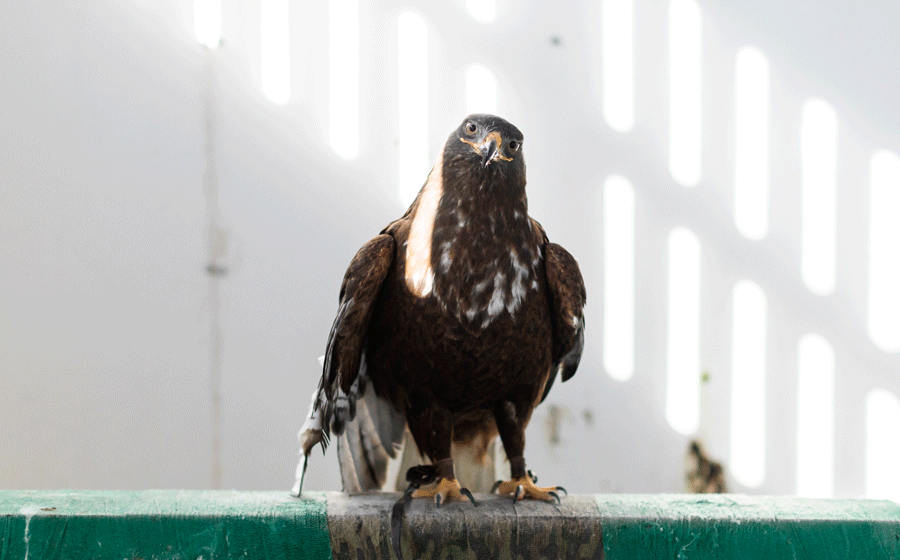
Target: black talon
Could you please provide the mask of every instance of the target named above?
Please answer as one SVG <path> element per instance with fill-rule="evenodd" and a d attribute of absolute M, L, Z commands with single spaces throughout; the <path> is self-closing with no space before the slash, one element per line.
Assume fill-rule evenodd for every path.
<path fill-rule="evenodd" d="M 495 493 L 503 481 L 501 480 L 497 480 L 493 485 L 490 491 L 490 493 Z"/>
<path fill-rule="evenodd" d="M 477 507 L 478 505 L 471 492 L 466 488 L 460 488 L 460 493 L 468 498 L 473 505 L 473 506 Z"/>
<path fill-rule="evenodd" d="M 561 504 L 561 500 L 559 496 L 556 492 L 552 491 L 548 491 L 548 495 L 555 499 L 557 504 Z"/>
<path fill-rule="evenodd" d="M 555 489 L 558 493 L 558 491 L 562 491 L 566 497 L 567 496 L 568 496 L 567 490 L 564 488 L 560 486 L 556 486 Z"/>
<path fill-rule="evenodd" d="M 527 473 L 528 477 L 531 478 L 533 484 L 537 484 L 538 478 L 533 472 L 532 470 L 528 470 Z"/>
<path fill-rule="evenodd" d="M 514 496 L 514 502 L 518 502 L 520 495 L 524 494 L 524 489 L 522 485 L 518 485 L 516 488 Z"/>
<path fill-rule="evenodd" d="M 441 495 L 440 493 L 436 494 L 434 500 L 435 502 L 437 507 L 439 507 L 442 505 L 443 499 Z"/>

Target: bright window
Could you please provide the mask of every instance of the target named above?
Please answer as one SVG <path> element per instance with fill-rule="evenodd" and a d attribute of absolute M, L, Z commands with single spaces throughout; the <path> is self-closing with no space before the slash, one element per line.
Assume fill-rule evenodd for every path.
<path fill-rule="evenodd" d="M 603 115 L 610 127 L 619 132 L 627 132 L 633 127 L 634 121 L 633 66 L 633 9 L 632 0 L 604 0 L 601 7 L 602 71 Z"/>
<path fill-rule="evenodd" d="M 731 436 L 731 464 L 735 478 L 743 485 L 751 487 L 759 486 L 765 480 L 765 400 L 767 299 L 761 288 L 751 281 L 741 280 L 735 284 L 732 294 L 732 362 Z"/>
<path fill-rule="evenodd" d="M 669 262 L 668 267 L 668 325 L 666 417 L 671 427 L 682 434 L 689 435 L 695 432 L 699 426 L 700 384 L 701 375 L 699 356 L 700 322 L 700 267 L 701 249 L 699 240 L 695 234 L 686 228 L 680 227 L 672 230 L 669 236 L 668 245 Z"/>
<path fill-rule="evenodd" d="M 736 227 L 746 237 L 754 240 L 763 238 L 766 234 L 768 223 L 768 118 L 769 72 L 767 59 L 759 50 L 752 47 L 744 47 L 738 53 L 736 59 L 736 132 L 734 210 Z"/>
<path fill-rule="evenodd" d="M 634 370 L 635 258 L 634 240 L 635 232 L 635 196 L 633 187 L 628 180 L 620 176 L 611 176 L 605 181 L 604 190 L 603 234 L 604 238 L 604 287 L 603 308 L 604 318 L 603 331 L 604 343 L 603 352 L 605 369 L 610 376 L 619 381 L 625 381 L 631 378 Z"/>
<path fill-rule="evenodd" d="M 807 334 L 800 339 L 798 349 L 798 376 L 797 491 L 798 495 L 806 497 L 826 498 L 833 496 L 834 480 L 834 403 L 835 361 L 834 350 L 827 340 L 817 334 Z"/>
<path fill-rule="evenodd" d="M 694 186 L 699 182 L 701 172 L 701 12 L 696 0 L 671 0 L 669 7 L 670 106 L 669 115 L 669 168 L 674 180 L 685 186 Z"/>
<path fill-rule="evenodd" d="M 828 103 L 819 99 L 812 99 L 803 106 L 801 137 L 801 171 L 802 175 L 801 196 L 801 275 L 808 288 L 816 294 L 824 295 L 833 291 L 835 283 L 836 238 L 835 221 L 837 125 L 836 113 Z"/>

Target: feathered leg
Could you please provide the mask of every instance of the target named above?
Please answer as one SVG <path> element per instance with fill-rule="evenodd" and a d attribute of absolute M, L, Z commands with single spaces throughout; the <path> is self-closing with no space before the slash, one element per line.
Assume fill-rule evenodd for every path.
<path fill-rule="evenodd" d="M 462 487 L 455 476 L 451 454 L 453 433 L 452 418 L 448 411 L 437 409 L 430 409 L 419 413 L 408 413 L 407 419 L 410 430 L 422 454 L 431 459 L 436 472 L 437 479 L 434 484 L 415 490 L 413 498 L 430 497 L 439 505 L 448 501 L 463 501 L 468 500 L 474 502 L 470 491 Z"/>
<path fill-rule="evenodd" d="M 565 491 L 560 487 L 537 487 L 535 483 L 536 478 L 525 470 L 525 460 L 523 456 L 525 441 L 525 429 L 528 418 L 522 414 L 524 407 L 518 407 L 510 401 L 500 402 L 495 410 L 495 419 L 500 437 L 510 462 L 511 470 L 511 479 L 507 481 L 498 481 L 494 489 L 501 494 L 513 495 L 514 500 L 528 498 L 560 502 L 558 491 Z"/>

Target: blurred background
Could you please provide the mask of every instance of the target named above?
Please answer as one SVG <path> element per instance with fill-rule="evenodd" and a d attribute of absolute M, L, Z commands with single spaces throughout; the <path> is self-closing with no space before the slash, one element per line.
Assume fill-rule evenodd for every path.
<path fill-rule="evenodd" d="M 288 490 L 297 460 L 296 435 L 315 385 L 344 270 L 357 249 L 407 208 L 450 132 L 471 112 L 495 112 L 524 132 L 531 214 L 579 260 L 588 289 L 586 352 L 576 377 L 555 387 L 528 427 L 527 461 L 543 481 L 577 492 L 673 492 L 685 490 L 685 453 L 694 438 L 722 465 L 732 492 L 900 499 L 900 109 L 900 2 L 801 0 L 613 0 L 551 3 L 534 0 L 320 0 L 62 0 L 51 2 L 6 0 L 0 11 L 0 488 L 219 488 Z M 334 448 L 313 455 L 307 489 L 340 489 Z"/>

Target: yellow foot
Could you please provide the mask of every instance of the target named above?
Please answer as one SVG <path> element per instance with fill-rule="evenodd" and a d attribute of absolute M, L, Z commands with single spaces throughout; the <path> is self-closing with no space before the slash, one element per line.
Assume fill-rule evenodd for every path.
<path fill-rule="evenodd" d="M 412 496 L 414 498 L 433 498 L 435 502 L 438 506 L 449 501 L 470 501 L 475 505 L 477 505 L 470 491 L 466 488 L 462 488 L 457 479 L 451 479 L 439 478 L 437 482 L 424 488 L 417 489 Z"/>
<path fill-rule="evenodd" d="M 530 476 L 526 476 L 521 478 L 507 481 L 498 481 L 495 485 L 495 490 L 502 495 L 513 495 L 515 500 L 521 500 L 526 498 L 560 502 L 559 491 L 565 492 L 564 488 L 558 486 L 554 487 L 536 487 L 536 477 Z"/>

